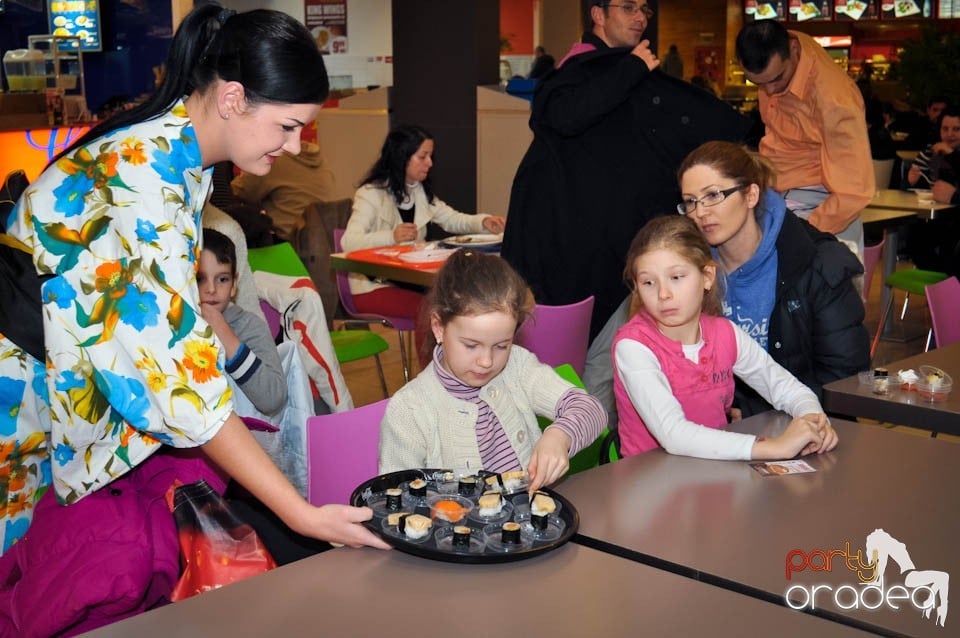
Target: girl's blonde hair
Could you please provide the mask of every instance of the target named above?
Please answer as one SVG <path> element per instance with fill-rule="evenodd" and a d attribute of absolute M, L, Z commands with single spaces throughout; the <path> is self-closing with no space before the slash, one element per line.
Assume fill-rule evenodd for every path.
<path fill-rule="evenodd" d="M 767 190 L 773 186 L 775 178 L 775 172 L 769 161 L 757 153 L 751 152 L 745 147 L 731 142 L 721 141 L 711 141 L 703 144 L 688 154 L 679 167 L 677 174 L 678 184 L 686 172 L 695 166 L 703 165 L 711 168 L 724 177 L 740 183 L 745 187 L 756 183 L 760 191 L 759 203 L 754 214 L 762 214 L 761 205 Z"/>
<path fill-rule="evenodd" d="M 424 304 L 426 318 L 437 317 L 442 326 L 459 316 L 472 316 L 493 312 L 502 312 L 513 317 L 518 326 L 528 317 L 533 307 L 533 300 L 525 281 L 502 257 L 463 248 L 452 254 L 440 270 Z M 435 343 L 432 331 L 428 331 L 426 347 L 432 349 Z"/>
<path fill-rule="evenodd" d="M 716 266 L 709 245 L 694 221 L 688 217 L 677 215 L 653 218 L 638 233 L 633 240 L 628 251 L 623 276 L 626 284 L 634 294 L 630 312 L 631 316 L 640 310 L 639 300 L 635 290 L 635 270 L 637 260 L 643 255 L 655 250 L 663 249 L 673 251 L 695 266 L 701 272 L 708 266 Z M 709 290 L 705 290 L 701 312 L 712 315 L 722 316 L 722 308 L 719 278 L 715 278 L 714 284 Z"/>

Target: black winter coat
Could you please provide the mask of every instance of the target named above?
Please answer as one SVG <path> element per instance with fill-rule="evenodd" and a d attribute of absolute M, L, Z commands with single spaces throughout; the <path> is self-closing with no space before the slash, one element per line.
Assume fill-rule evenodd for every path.
<path fill-rule="evenodd" d="M 869 369 L 869 336 L 863 322 L 865 313 L 863 303 L 852 279 L 864 271 L 857 257 L 832 235 L 820 231 L 788 211 L 777 239 L 778 270 L 775 305 L 771 314 L 768 342 L 769 353 L 776 361 L 817 394 L 822 403 L 822 386 L 831 381 L 851 376 L 862 370 Z M 740 408 L 744 417 L 772 409 L 758 394 L 738 380 L 734 405 Z"/>
<path fill-rule="evenodd" d="M 596 298 L 590 336 L 594 337 L 628 292 L 622 278 L 625 255 L 635 234 L 650 218 L 673 213 L 680 196 L 675 172 L 685 155 L 704 142 L 713 139 L 740 140 L 750 123 L 732 108 L 701 89 L 657 71 L 652 71 L 626 48 L 593 50 L 570 58 L 562 67 L 539 82 L 533 102 L 530 125 L 535 137 L 515 175 L 501 254 L 526 278 L 538 302 L 553 305 L 572 303 L 593 294 Z"/>

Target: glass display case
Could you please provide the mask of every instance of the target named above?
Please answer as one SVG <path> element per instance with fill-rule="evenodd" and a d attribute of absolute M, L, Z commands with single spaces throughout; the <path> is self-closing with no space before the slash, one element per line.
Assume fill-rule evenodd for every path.
<path fill-rule="evenodd" d="M 42 51 L 46 62 L 46 89 L 61 89 L 65 95 L 77 95 L 85 98 L 85 85 L 83 65 L 83 53 L 80 48 L 82 40 L 77 36 L 45 35 L 29 35 L 28 40 L 29 49 Z"/>

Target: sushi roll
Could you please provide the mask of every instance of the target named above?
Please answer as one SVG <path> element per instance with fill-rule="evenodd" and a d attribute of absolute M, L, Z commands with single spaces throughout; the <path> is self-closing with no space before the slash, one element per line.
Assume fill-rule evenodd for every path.
<path fill-rule="evenodd" d="M 416 514 L 400 517 L 398 526 L 399 530 L 408 538 L 412 540 L 422 539 L 429 534 L 432 523 L 431 518 Z"/>
<path fill-rule="evenodd" d="M 505 545 L 511 544 L 515 545 L 520 544 L 521 540 L 520 533 L 520 526 L 517 522 L 509 521 L 502 525 L 501 530 L 501 542 Z"/>
<path fill-rule="evenodd" d="M 395 512 L 400 510 L 402 506 L 402 491 L 398 488 L 390 488 L 385 491 L 386 499 L 386 510 Z"/>
<path fill-rule="evenodd" d="M 553 498 L 545 493 L 537 491 L 531 501 L 530 509 L 531 511 L 531 524 L 533 528 L 539 531 L 543 531 L 547 529 L 549 516 L 556 511 L 556 504 Z"/>
<path fill-rule="evenodd" d="M 452 545 L 455 547 L 469 547 L 470 545 L 472 529 L 467 526 L 455 526 L 453 530 L 453 536 Z"/>
<path fill-rule="evenodd" d="M 408 489 L 411 496 L 416 497 L 426 497 L 427 483 L 425 480 L 417 478 L 409 482 Z"/>
<path fill-rule="evenodd" d="M 458 488 L 458 493 L 463 496 L 472 496 L 476 489 L 476 485 L 477 481 L 475 476 L 464 476 L 459 479 Z"/>
<path fill-rule="evenodd" d="M 493 491 L 487 491 L 478 500 L 478 504 L 479 508 L 478 513 L 480 517 L 491 517 L 501 513 L 503 506 L 503 498 L 500 492 Z"/>

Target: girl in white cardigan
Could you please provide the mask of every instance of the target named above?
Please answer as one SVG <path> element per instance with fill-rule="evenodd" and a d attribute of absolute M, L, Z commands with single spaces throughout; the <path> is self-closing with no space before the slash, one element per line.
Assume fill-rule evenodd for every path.
<path fill-rule="evenodd" d="M 571 456 L 594 441 L 606 424 L 606 413 L 596 399 L 559 377 L 552 368 L 539 362 L 532 353 L 512 343 L 517 327 L 529 314 L 530 304 L 526 282 L 499 256 L 461 249 L 451 256 L 441 270 L 427 300 L 432 335 L 436 341 L 432 361 L 422 373 L 396 393 L 389 403 L 381 427 L 379 462 L 381 473 L 413 468 L 444 468 L 471 474 L 481 469 L 496 472 L 526 469 L 532 491 L 565 475 Z M 536 416 L 546 416 L 554 421 L 541 435 Z"/>

